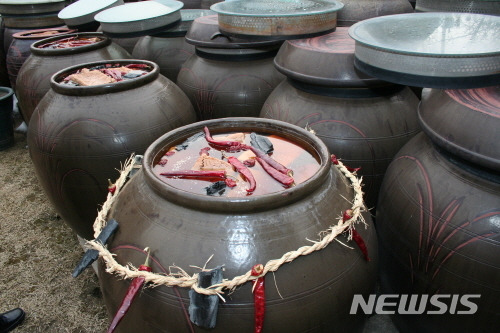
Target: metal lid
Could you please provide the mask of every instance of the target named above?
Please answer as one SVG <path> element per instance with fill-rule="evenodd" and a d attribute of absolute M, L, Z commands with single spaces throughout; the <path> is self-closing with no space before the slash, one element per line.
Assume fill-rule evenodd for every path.
<path fill-rule="evenodd" d="M 57 12 L 66 6 L 68 2 L 67 0 L 0 0 L 0 14 L 5 15 L 24 15 L 46 13 Z"/>
<path fill-rule="evenodd" d="M 412 86 L 450 89 L 461 88 L 475 88 L 496 85 L 500 79 L 500 44 L 497 39 L 500 34 L 500 17 L 477 14 L 447 13 L 415 13 L 385 16 L 370 19 L 354 24 L 349 31 L 351 37 L 356 40 L 355 53 L 355 66 L 369 75 L 391 82 Z"/>
<path fill-rule="evenodd" d="M 89 23 L 94 22 L 94 16 L 101 11 L 115 6 L 124 4 L 123 0 L 80 0 L 72 4 L 71 4 L 60 11 L 58 15 L 59 18 L 65 21 L 68 26 L 76 26 Z"/>
<path fill-rule="evenodd" d="M 333 0 L 276 0 L 272 1 L 264 0 L 254 0 L 250 1 L 238 0 L 221 2 L 213 5 L 209 8 L 219 14 L 219 25 L 221 32 L 236 36 L 251 37 L 265 37 L 277 39 L 285 39 L 309 37 L 332 31 L 336 28 L 337 12 L 344 7 L 341 2 Z"/>
<path fill-rule="evenodd" d="M 389 1 L 385 0 L 341 0 L 345 7 L 340 11 L 338 13 L 338 26 L 350 26 L 355 23 L 369 18 L 395 14 L 408 13 L 412 13 L 414 10 L 412 6 L 408 0 L 393 0 Z"/>
<path fill-rule="evenodd" d="M 101 27 L 104 33 L 112 37 L 124 38 L 129 37 L 135 37 L 148 35 L 155 32 L 159 32 L 173 26 L 181 20 L 180 10 L 184 4 L 179 1 L 171 1 L 168 6 L 155 1 L 143 1 L 129 3 L 104 10 L 95 15 L 95 20 L 101 23 Z"/>
<path fill-rule="evenodd" d="M 422 129 L 431 139 L 434 143 L 453 154 L 473 163 L 493 170 L 500 171 L 500 148 L 498 144 L 500 139 L 500 85 L 486 88 L 455 90 L 423 89 L 422 101 L 419 107 L 418 115 Z"/>
<path fill-rule="evenodd" d="M 245 39 L 229 36 L 220 32 L 218 22 L 218 15 L 210 15 L 196 18 L 193 22 L 186 36 L 186 40 L 187 42 L 196 46 L 211 48 L 223 48 L 227 49 L 246 48 L 252 48 L 265 46 L 276 45 L 281 42 L 270 39 Z"/>
<path fill-rule="evenodd" d="M 474 13 L 496 15 L 500 15 L 500 1 L 496 0 L 418 0 L 414 9 L 418 12 L 455 12 Z"/>
<path fill-rule="evenodd" d="M 386 82 L 369 76 L 355 69 L 354 64 L 354 57 L 355 41 L 349 36 L 347 27 L 338 27 L 335 32 L 325 35 L 317 37 L 305 39 L 289 40 L 284 43 L 274 60 L 275 65 L 279 71 L 291 78 L 307 83 L 332 86 L 347 87 L 379 86 L 389 84 Z"/>

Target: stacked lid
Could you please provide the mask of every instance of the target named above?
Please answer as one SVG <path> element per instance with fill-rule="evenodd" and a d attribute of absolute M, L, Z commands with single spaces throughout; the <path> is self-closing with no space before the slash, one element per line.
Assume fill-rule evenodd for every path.
<path fill-rule="evenodd" d="M 123 0 L 80 0 L 68 6 L 59 12 L 58 17 L 63 20 L 67 26 L 72 27 L 78 27 L 93 24 L 99 25 L 98 24 L 93 17 L 98 13 L 106 9 L 123 4 Z"/>
<path fill-rule="evenodd" d="M 57 13 L 70 2 L 66 0 L 0 0 L 0 14 L 6 27 L 15 28 L 38 28 L 55 26 L 64 24 L 57 16 Z"/>
<path fill-rule="evenodd" d="M 337 13 L 344 6 L 341 2 L 333 0 L 276 0 L 272 1 L 264 0 L 255 0 L 249 1 L 238 0 L 221 2 L 214 4 L 209 8 L 219 14 L 219 27 L 221 32 L 228 35 L 245 38 L 286 39 L 311 37 L 327 33 L 335 30 L 337 22 Z"/>
<path fill-rule="evenodd" d="M 355 53 L 355 67 L 368 74 L 390 82 L 413 86 L 450 89 L 490 87 L 500 82 L 500 45 L 498 37 L 500 33 L 500 17 L 489 15 L 461 13 L 420 13 L 418 14 L 402 14 L 373 18 L 357 23 L 350 28 L 349 33 L 356 40 Z"/>

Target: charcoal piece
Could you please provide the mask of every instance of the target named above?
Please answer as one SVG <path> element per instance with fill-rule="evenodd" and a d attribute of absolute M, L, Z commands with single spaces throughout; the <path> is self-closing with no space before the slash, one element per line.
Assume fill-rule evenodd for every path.
<path fill-rule="evenodd" d="M 257 133 L 252 132 L 250 136 L 251 137 L 251 141 L 250 143 L 253 147 L 258 149 L 267 154 L 270 154 L 274 149 L 273 145 L 270 140 L 266 137 L 255 134 Z"/>
<path fill-rule="evenodd" d="M 191 322 L 200 327 L 210 329 L 215 328 L 219 302 L 219 297 L 216 295 L 209 295 L 211 296 L 196 293 L 192 288 L 189 292 L 190 304 L 188 310 Z M 198 285 L 201 287 L 206 288 L 222 282 L 223 279 L 222 268 L 221 266 L 212 270 L 200 272 L 198 278 Z"/>
<path fill-rule="evenodd" d="M 196 140 L 205 135 L 204 132 L 200 132 L 188 138 L 182 143 L 176 146 L 176 150 L 179 151 L 184 150 L 188 147 L 190 143 Z"/>
<path fill-rule="evenodd" d="M 142 76 L 146 72 L 138 70 L 134 70 L 129 72 L 124 75 L 123 74 L 123 78 L 134 78 Z"/>
<path fill-rule="evenodd" d="M 98 259 L 99 253 L 96 249 L 88 249 L 74 270 L 72 275 L 75 279 L 78 276 L 96 260 Z M 113 233 L 117 230 L 118 226 L 118 222 L 114 219 L 110 219 L 107 223 L 105 227 L 103 228 L 101 232 L 95 240 L 102 244 L 106 244 L 109 239 Z"/>
<path fill-rule="evenodd" d="M 89 70 L 98 70 L 106 68 L 104 65 L 99 65 L 91 67 L 90 66 Z"/>
<path fill-rule="evenodd" d="M 219 194 L 217 195 L 222 195 L 225 191 L 227 185 L 226 185 L 225 181 L 218 181 L 216 182 L 211 184 L 210 186 L 206 187 L 205 188 L 207 195 L 213 196 L 214 195 Z"/>

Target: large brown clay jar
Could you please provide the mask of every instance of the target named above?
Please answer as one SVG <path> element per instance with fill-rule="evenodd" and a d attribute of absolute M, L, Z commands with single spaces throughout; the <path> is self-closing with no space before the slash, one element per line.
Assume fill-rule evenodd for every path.
<path fill-rule="evenodd" d="M 260 116 L 285 121 L 314 131 L 318 137 L 322 139 L 331 151 L 347 165 L 362 169 L 358 172 L 363 178 L 366 201 L 370 208 L 375 207 L 379 190 L 385 171 L 393 157 L 404 144 L 419 131 L 417 112 L 418 99 L 408 87 L 395 85 L 358 73 L 353 67 L 354 51 L 354 41 L 347 35 L 348 28 L 340 27 L 330 34 L 314 38 L 289 41 L 285 42 L 275 59 L 275 64 L 288 78 L 275 89 L 264 103 Z"/>
<path fill-rule="evenodd" d="M 440 309 L 430 305 L 427 299 L 420 315 L 395 315 L 394 320 L 401 332 L 494 332 L 498 326 L 497 308 L 500 288 L 500 259 L 498 252 L 500 234 L 500 179 L 497 173 L 491 172 L 464 161 L 444 151 L 439 151 L 423 133 L 410 141 L 397 155 L 387 171 L 381 190 L 380 198 L 377 208 L 377 229 L 381 251 L 381 276 L 382 294 L 417 295 L 419 305 L 423 294 L 429 297 L 435 294 L 446 295 L 439 300 L 445 304 L 445 314 L 425 314 Z M 452 307 L 452 296 L 461 297 L 468 294 L 481 295 L 468 300 L 478 306 L 475 314 L 459 314 L 470 309 L 456 299 L 456 308 Z"/>
<path fill-rule="evenodd" d="M 101 33 L 77 33 L 59 37 L 54 37 L 41 40 L 32 44 L 30 48 L 31 54 L 20 69 L 17 80 L 17 95 L 19 102 L 20 111 L 25 121 L 29 123 L 32 114 L 37 105 L 44 96 L 50 90 L 50 79 L 53 74 L 65 68 L 82 63 L 111 59 L 129 59 L 131 55 L 118 45 L 112 43 L 110 39 Z M 102 40 L 94 44 L 62 49 L 45 49 L 39 48 L 39 46 L 63 38 L 74 37 L 86 38 L 97 37 L 102 38 Z"/>
<path fill-rule="evenodd" d="M 196 52 L 182 65 L 176 82 L 190 99 L 200 120 L 227 117 L 248 116 L 257 117 L 264 102 L 271 92 L 285 78 L 273 67 L 273 59 L 280 45 L 266 46 L 260 46 L 266 42 L 249 40 L 247 41 L 234 39 L 221 35 L 218 30 L 217 14 L 196 19 L 186 37 L 187 41 L 196 46 Z M 266 44 L 276 44 L 276 41 L 270 41 Z M 194 35 L 201 29 L 203 34 Z"/>
<path fill-rule="evenodd" d="M 132 63 L 146 64 L 154 68 L 149 74 L 132 80 L 94 86 L 68 86 L 59 83 L 63 78 L 81 68 L 108 64 L 112 61 L 104 61 L 77 65 L 58 72 L 51 79 L 51 88 L 39 104 L 33 114 L 33 121 L 28 130 L 28 143 L 30 154 L 39 180 L 45 192 L 60 215 L 79 236 L 89 239 L 93 238 L 92 226 L 100 206 L 106 198 L 109 179 L 116 179 L 120 164 L 133 153 L 142 154 L 152 142 L 167 131 L 196 121 L 194 111 L 188 99 L 175 84 L 161 75 L 156 64 L 140 60 L 119 60 L 120 64 L 124 65 Z"/>
<path fill-rule="evenodd" d="M 168 273 L 168 267 L 174 264 L 192 274 L 200 270 L 189 265 L 202 266 L 213 253 L 207 268 L 224 265 L 224 278 L 230 279 L 246 272 L 257 263 L 264 263 L 310 243 L 305 239 L 317 239 L 318 233 L 332 225 L 343 211 L 350 208 L 353 197 L 353 190 L 346 178 L 331 164 L 327 148 L 317 137 L 300 128 L 280 121 L 251 118 L 234 118 L 200 122 L 171 131 L 154 142 L 145 153 L 141 170 L 126 184 L 113 203 L 109 217 L 118 220 L 119 227 L 109 246 L 121 264 L 131 263 L 138 265 L 144 261 L 143 247 L 150 247 L 153 254 L 152 271 Z M 215 133 L 239 131 L 278 135 L 300 145 L 316 157 L 320 163 L 319 171 L 306 181 L 294 187 L 269 194 L 237 198 L 215 197 L 183 191 L 165 183 L 153 173 L 152 167 L 169 147 L 202 130 L 206 125 Z M 366 262 L 358 247 L 348 248 L 335 241 L 323 249 L 281 266 L 275 273 L 277 289 L 274 284 L 272 275 L 266 276 L 266 305 L 264 332 L 331 332 L 333 327 L 342 332 L 361 332 L 365 319 L 363 315 L 348 315 L 354 293 L 367 295 L 372 292 L 376 281 L 377 250 L 374 229 L 369 216 L 365 215 L 369 228 L 358 225 L 357 229 L 365 240 L 372 261 Z M 188 332 L 190 325 L 183 313 L 189 304 L 188 289 L 161 286 L 144 290 L 135 300 L 131 308 L 117 328 L 116 332 Z M 254 328 L 254 307 L 251 283 L 246 283 L 225 298 L 226 302 L 220 302 L 215 329 L 208 330 L 191 324 L 194 332 L 252 332 Z M 109 316 L 114 315 L 130 282 L 109 274 L 100 265 L 99 278 Z M 342 234 L 340 240 L 351 245 Z"/>
<path fill-rule="evenodd" d="M 446 295 L 440 299 L 444 313 L 439 315 L 425 313 L 440 310 L 430 305 L 423 309 L 424 314 L 418 316 L 396 315 L 394 318 L 401 332 L 495 332 L 499 320 L 497 308 L 500 288 L 500 260 L 498 253 L 500 238 L 500 191 L 498 131 L 498 121 L 500 117 L 500 97 L 496 87 L 478 89 L 460 90 L 424 89 L 419 114 L 423 132 L 405 145 L 392 162 L 384 179 L 377 211 L 377 229 L 380 239 L 383 262 L 381 266 L 382 292 L 391 294 Z M 464 295 L 476 295 L 469 299 L 473 306 L 463 301 Z"/>

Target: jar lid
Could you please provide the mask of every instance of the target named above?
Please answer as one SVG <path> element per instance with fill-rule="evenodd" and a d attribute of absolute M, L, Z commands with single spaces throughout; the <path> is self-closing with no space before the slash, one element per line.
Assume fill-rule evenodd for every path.
<path fill-rule="evenodd" d="M 253 39 L 245 38 L 245 39 L 229 36 L 220 32 L 218 22 L 218 15 L 209 15 L 201 17 L 195 19 L 186 35 L 186 40 L 187 42 L 196 46 L 211 48 L 224 48 L 228 49 L 243 48 L 252 48 L 264 46 L 276 45 L 280 43 L 280 41 L 269 39 Z"/>
<path fill-rule="evenodd" d="M 335 29 L 337 21 L 337 12 L 343 8 L 343 3 L 333 0 L 276 0 L 272 1 L 264 0 L 258 0 L 246 1 L 239 0 L 219 2 L 209 7 L 219 15 L 219 27 L 222 32 L 236 36 L 253 38 L 262 37 L 277 39 L 304 38 L 326 33 Z"/>
<path fill-rule="evenodd" d="M 342 10 L 338 12 L 338 26 L 352 26 L 353 24 L 366 19 L 381 16 L 415 12 L 409 0 L 394 0 L 390 1 L 384 0 L 341 0 L 344 5 Z M 457 0 L 450 0 L 455 1 Z"/>
<path fill-rule="evenodd" d="M 284 43 L 277 55 L 274 61 L 277 68 L 280 72 L 293 79 L 307 83 L 332 86 L 351 87 L 376 86 L 387 85 L 388 83 L 369 76 L 355 69 L 354 64 L 354 59 L 355 41 L 349 36 L 347 27 L 338 27 L 336 31 L 322 36 L 304 39 L 289 40 Z"/>
<path fill-rule="evenodd" d="M 58 15 L 59 18 L 65 21 L 68 26 L 76 26 L 89 23 L 94 22 L 94 16 L 101 11 L 115 6 L 124 4 L 123 0 L 80 0 L 73 3 L 61 10 Z"/>
<path fill-rule="evenodd" d="M 423 89 L 422 98 L 418 113 L 419 120 L 423 131 L 430 137 L 433 142 L 445 150 L 475 164 L 500 172 L 500 149 L 498 144 L 500 137 L 500 85 L 486 88 L 454 90 Z"/>
<path fill-rule="evenodd" d="M 68 34 L 76 32 L 76 30 L 62 27 L 54 28 L 38 29 L 18 32 L 12 35 L 15 39 L 38 39 L 36 40 L 52 37 Z"/>
<path fill-rule="evenodd" d="M 458 13 L 413 13 L 392 15 L 373 18 L 356 23 L 350 28 L 349 33 L 356 40 L 355 67 L 370 75 L 392 82 L 412 86 L 448 89 L 465 89 L 486 87 L 497 84 L 500 79 L 500 45 L 497 40 L 500 35 L 500 17 L 489 15 Z"/>
<path fill-rule="evenodd" d="M 419 0 L 414 9 L 418 12 L 457 12 L 474 13 L 496 15 L 500 15 L 500 1 L 496 0 L 477 0 L 467 1 L 445 0 Z"/>
<path fill-rule="evenodd" d="M 122 38 L 145 36 L 155 32 L 159 32 L 175 25 L 181 20 L 180 10 L 184 4 L 179 1 L 171 1 L 168 6 L 155 1 L 143 1 L 139 2 L 134 2 L 110 8 L 100 12 L 95 16 L 95 20 L 101 23 L 101 27 L 104 33 L 111 37 Z"/>
<path fill-rule="evenodd" d="M 5 15 L 24 15 L 46 13 L 56 12 L 60 10 L 66 6 L 68 1 L 66 0 L 0 0 L 0 14 Z"/>

